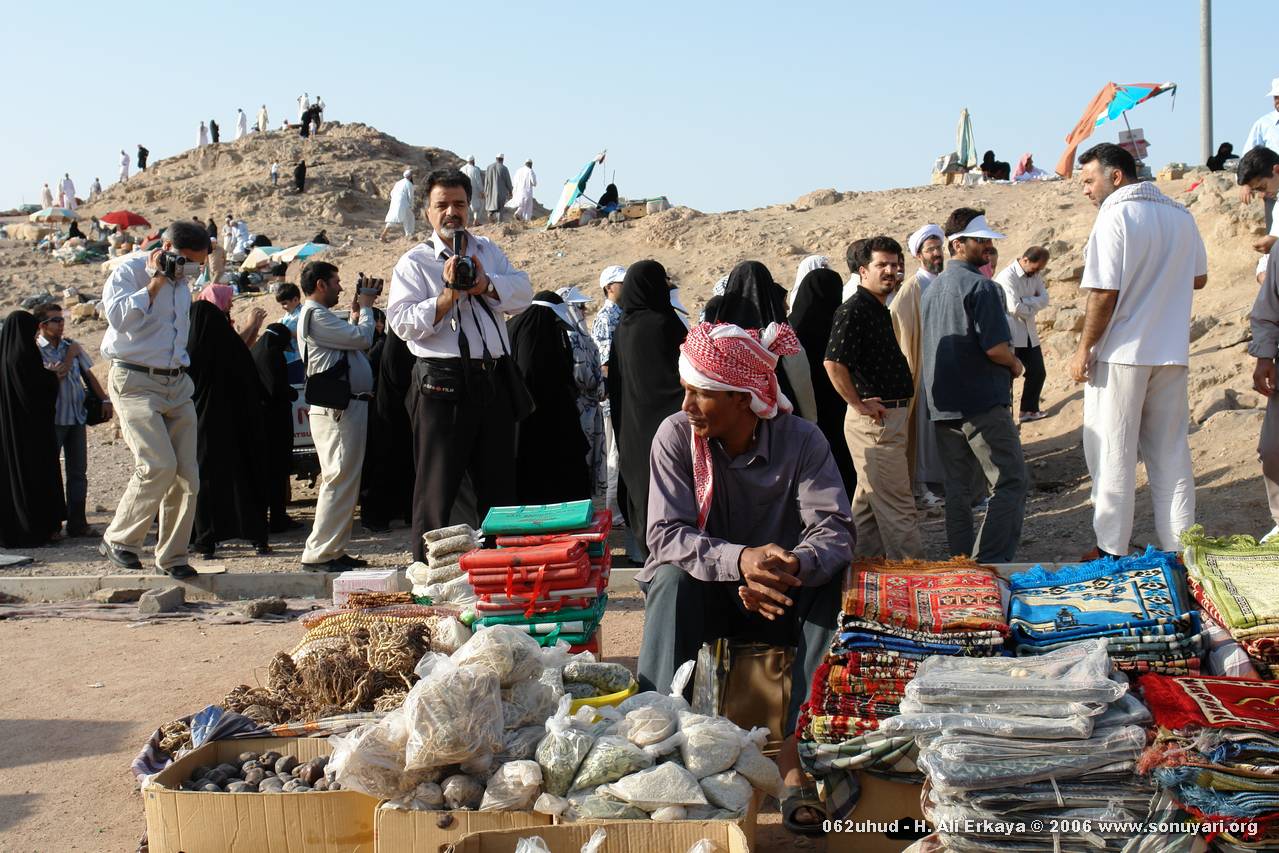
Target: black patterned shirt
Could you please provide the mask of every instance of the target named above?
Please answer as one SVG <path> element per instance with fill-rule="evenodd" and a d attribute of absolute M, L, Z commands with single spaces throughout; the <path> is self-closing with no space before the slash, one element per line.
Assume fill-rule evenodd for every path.
<path fill-rule="evenodd" d="M 843 364 L 849 369 L 854 386 L 860 398 L 874 397 L 884 400 L 897 400 L 911 398 L 915 389 L 912 373 L 896 339 L 889 309 L 867 290 L 859 286 L 854 294 L 836 310 L 825 359 Z"/>

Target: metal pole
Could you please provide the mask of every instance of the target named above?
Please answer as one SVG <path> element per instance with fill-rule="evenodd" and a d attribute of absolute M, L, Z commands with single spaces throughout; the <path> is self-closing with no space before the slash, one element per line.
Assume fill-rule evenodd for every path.
<path fill-rule="evenodd" d="M 1212 87 L 1211 13 L 1211 0 L 1201 0 L 1200 6 L 1201 52 L 1201 155 L 1200 162 L 1204 163 L 1214 153 L 1213 138 Z"/>

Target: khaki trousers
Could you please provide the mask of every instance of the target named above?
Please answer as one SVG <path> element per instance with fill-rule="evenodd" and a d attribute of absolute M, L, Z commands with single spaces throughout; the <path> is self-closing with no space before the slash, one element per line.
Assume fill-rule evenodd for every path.
<path fill-rule="evenodd" d="M 912 478 L 907 459 L 907 449 L 910 423 L 908 407 L 887 409 L 881 424 L 849 407 L 845 418 L 844 431 L 857 476 L 857 483 L 852 502 L 852 513 L 857 535 L 855 556 L 884 556 L 894 560 L 923 557 L 923 553 L 913 493 Z"/>
<path fill-rule="evenodd" d="M 310 426 L 321 470 L 318 486 L 314 522 L 301 559 L 302 563 L 324 563 L 345 555 L 350 538 L 355 507 L 358 500 L 367 437 L 368 401 L 352 399 L 346 411 L 316 407 L 310 409 Z"/>
<path fill-rule="evenodd" d="M 1279 526 L 1279 394 L 1274 394 L 1269 399 L 1259 438 L 1258 450 L 1270 511 L 1275 524 Z"/>
<path fill-rule="evenodd" d="M 103 539 L 112 546 L 140 554 L 147 533 L 158 513 L 159 523 L 154 564 L 162 570 L 186 564 L 199 485 L 197 458 L 197 415 L 192 401 L 193 383 L 189 376 L 161 377 L 126 369 L 113 363 L 108 374 L 108 392 L 119 421 L 124 440 L 135 457 L 135 468 Z"/>

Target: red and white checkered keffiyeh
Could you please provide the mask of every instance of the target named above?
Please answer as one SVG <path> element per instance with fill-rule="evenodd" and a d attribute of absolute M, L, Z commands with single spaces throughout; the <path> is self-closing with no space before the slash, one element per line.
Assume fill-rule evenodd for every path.
<path fill-rule="evenodd" d="M 759 418 L 772 419 L 778 412 L 791 413 L 792 405 L 779 388 L 776 371 L 779 357 L 800 353 L 801 349 L 797 336 L 789 325 L 773 323 L 763 330 L 749 330 L 730 324 L 702 323 L 691 329 L 681 347 L 679 371 L 682 380 L 689 385 L 703 390 L 747 392 L 751 397 L 751 409 Z M 691 444 L 695 494 L 699 527 L 704 529 L 709 512 L 713 490 L 713 465 L 708 441 L 693 432 Z"/>

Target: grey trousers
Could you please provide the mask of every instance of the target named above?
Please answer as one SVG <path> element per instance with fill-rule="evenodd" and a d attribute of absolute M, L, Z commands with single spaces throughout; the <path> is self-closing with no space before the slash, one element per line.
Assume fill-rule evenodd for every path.
<path fill-rule="evenodd" d="M 786 733 L 793 734 L 801 706 L 808 698 L 814 673 L 829 649 L 837 624 L 844 573 L 840 572 L 823 586 L 801 587 L 790 593 L 793 603 L 784 616 L 773 622 L 745 609 L 738 598 L 738 582 L 712 582 L 696 579 L 678 565 L 660 564 L 651 581 L 639 584 L 645 595 L 645 622 L 638 663 L 638 679 L 640 690 L 668 693 L 676 669 L 683 663 L 695 659 L 703 643 L 720 638 L 732 638 L 795 648 L 790 705 L 787 710 Z M 691 680 L 685 695 L 691 695 Z"/>
<path fill-rule="evenodd" d="M 1022 447 L 1009 407 L 998 406 L 983 413 L 968 418 L 934 422 L 945 470 L 945 515 L 948 546 L 950 555 L 970 555 L 982 562 L 1013 562 L 1019 542 L 1024 516 L 1028 480 Z M 981 529 L 974 532 L 973 485 L 983 478 L 993 491 Z"/>

